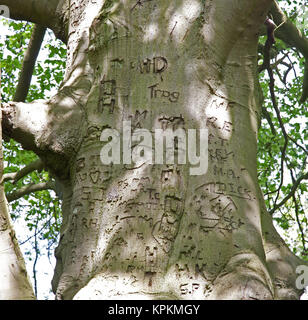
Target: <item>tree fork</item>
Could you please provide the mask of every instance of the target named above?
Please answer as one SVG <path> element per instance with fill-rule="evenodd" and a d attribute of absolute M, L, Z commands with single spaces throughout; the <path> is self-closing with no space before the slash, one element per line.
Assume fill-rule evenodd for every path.
<path fill-rule="evenodd" d="M 259 27 L 263 24 L 272 0 L 253 1 L 188 1 L 183 8 L 175 8 L 170 0 L 146 1 L 141 7 L 134 1 L 87 1 L 77 0 L 70 3 L 68 25 L 68 63 L 64 82 L 57 95 L 49 101 L 30 104 L 15 103 L 5 109 L 4 129 L 41 156 L 62 155 L 62 169 L 67 168 L 63 186 L 63 220 L 59 245 L 56 251 L 57 263 L 53 280 L 53 288 L 57 299 L 123 298 L 190 299 L 297 299 L 302 291 L 295 287 L 296 266 L 305 263 L 293 255 L 279 236 L 266 209 L 257 180 L 256 163 L 257 132 L 261 109 L 257 86 L 257 48 Z M 187 165 L 104 166 L 100 160 L 100 151 L 103 145 L 100 136 L 103 128 L 113 128 L 121 132 L 121 121 L 130 119 L 136 128 L 145 128 L 152 132 L 157 128 L 184 126 L 185 129 L 198 129 L 205 125 L 209 128 L 209 170 L 205 176 L 190 176 Z M 31 110 L 39 112 L 41 120 L 31 119 Z M 158 58 L 167 63 L 163 69 L 154 64 Z M 227 20 L 228 28 L 221 22 Z M 156 92 L 150 91 L 154 84 Z"/>

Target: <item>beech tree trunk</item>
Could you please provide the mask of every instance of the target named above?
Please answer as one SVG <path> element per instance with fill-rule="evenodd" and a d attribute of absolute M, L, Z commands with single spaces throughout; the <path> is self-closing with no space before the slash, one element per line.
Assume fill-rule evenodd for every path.
<path fill-rule="evenodd" d="M 48 101 L 37 101 L 31 104 L 11 103 L 4 108 L 4 132 L 21 143 L 26 148 L 35 151 L 59 180 L 63 193 L 63 221 L 60 242 L 56 252 L 57 263 L 52 285 L 57 299 L 298 299 L 301 292 L 295 285 L 296 276 L 295 268 L 303 262 L 292 254 L 274 228 L 258 184 L 256 165 L 257 134 L 260 121 L 261 100 L 257 74 L 257 48 L 259 32 L 271 4 L 270 0 L 84 0 L 59 1 L 55 11 L 58 18 L 51 17 L 54 22 L 54 31 L 68 42 L 67 68 L 65 79 L 58 93 Z M 191 175 L 191 164 L 124 164 L 102 165 L 99 152 L 106 143 L 100 141 L 101 132 L 107 128 L 116 129 L 122 134 L 122 121 L 131 121 L 133 129 L 142 128 L 154 133 L 155 129 L 208 129 L 208 171 L 201 175 Z"/>

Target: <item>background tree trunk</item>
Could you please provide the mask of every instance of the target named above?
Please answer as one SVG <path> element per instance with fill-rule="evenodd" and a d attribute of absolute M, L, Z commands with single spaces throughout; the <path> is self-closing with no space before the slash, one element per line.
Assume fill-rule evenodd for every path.
<path fill-rule="evenodd" d="M 216 0 L 160 0 L 100 1 L 76 0 L 62 7 L 63 19 L 68 31 L 68 55 L 65 81 L 57 94 L 48 102 L 36 102 L 30 105 L 18 103 L 7 106 L 5 127 L 11 136 L 36 152 L 61 182 L 63 190 L 63 221 L 60 242 L 56 251 L 57 263 L 52 286 L 57 299 L 130 299 L 141 298 L 164 299 L 260 299 L 299 298 L 300 291 L 295 288 L 296 266 L 303 263 L 291 253 L 277 233 L 266 210 L 257 179 L 256 164 L 257 133 L 260 120 L 260 100 L 257 76 L 257 54 L 258 32 L 272 1 Z M 154 133 L 154 129 L 198 129 L 207 127 L 209 131 L 209 166 L 206 175 L 190 175 L 191 164 L 181 165 L 103 165 L 100 159 L 102 144 L 100 136 L 103 129 L 112 128 L 122 132 L 122 120 L 131 121 L 133 128 L 145 128 Z M 41 114 L 40 121 L 30 118 L 33 110 Z"/>
<path fill-rule="evenodd" d="M 9 214 L 7 201 L 5 195 L 3 183 L 3 160 L 2 137 L 1 118 L 2 120 L 2 110 L 0 113 L 0 281 L 1 285 L 0 296 L 0 300 L 30 300 L 35 299 L 34 292 L 27 274 L 25 263 L 16 238 Z M 1 88 L 1 69 L 0 71 L 0 90 Z M 0 101 L 1 103 L 1 96 Z"/>

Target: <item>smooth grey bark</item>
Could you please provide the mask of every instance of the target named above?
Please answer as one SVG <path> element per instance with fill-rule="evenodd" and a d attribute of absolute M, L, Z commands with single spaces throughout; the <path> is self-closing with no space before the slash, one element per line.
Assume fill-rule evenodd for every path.
<path fill-rule="evenodd" d="M 31 104 L 11 103 L 4 107 L 4 132 L 36 152 L 62 184 L 63 194 L 63 220 L 60 242 L 56 252 L 57 263 L 53 280 L 53 288 L 57 299 L 134 299 L 141 298 L 164 299 L 297 299 L 302 292 L 295 287 L 296 266 L 305 263 L 291 253 L 274 228 L 258 184 L 256 165 L 257 134 L 261 110 L 257 74 L 257 55 L 258 31 L 263 23 L 272 0 L 203 0 L 103 1 L 76 0 L 70 2 L 69 10 L 65 12 L 68 43 L 67 69 L 64 81 L 58 93 L 48 101 L 38 101 Z M 100 160 L 100 151 L 103 146 L 100 137 L 103 128 L 114 128 L 122 132 L 122 120 L 130 120 L 134 128 L 145 128 L 151 131 L 170 128 L 196 129 L 207 127 L 209 131 L 209 167 L 206 175 L 194 176 L 189 174 L 190 165 L 103 165 Z"/>

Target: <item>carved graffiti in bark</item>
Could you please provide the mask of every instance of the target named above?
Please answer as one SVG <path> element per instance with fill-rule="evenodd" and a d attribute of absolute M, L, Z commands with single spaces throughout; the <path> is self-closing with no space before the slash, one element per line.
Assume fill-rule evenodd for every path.
<path fill-rule="evenodd" d="M 174 92 L 162 89 L 158 89 L 158 83 L 155 84 L 150 86 L 148 86 L 148 88 L 150 92 L 150 98 L 153 99 L 160 98 L 164 99 L 168 99 L 171 103 L 175 103 L 178 102 L 180 94 L 180 92 L 174 91 Z"/>
<path fill-rule="evenodd" d="M 113 114 L 115 106 L 116 96 L 116 81 L 114 80 L 102 80 L 100 83 L 99 99 L 98 104 L 98 111 L 103 113 L 106 108 L 110 114 Z"/>

